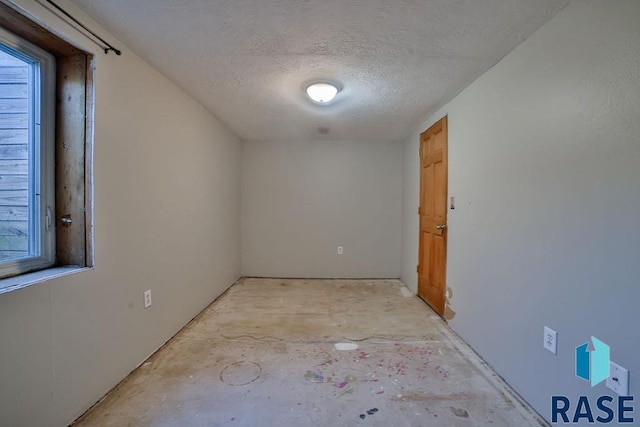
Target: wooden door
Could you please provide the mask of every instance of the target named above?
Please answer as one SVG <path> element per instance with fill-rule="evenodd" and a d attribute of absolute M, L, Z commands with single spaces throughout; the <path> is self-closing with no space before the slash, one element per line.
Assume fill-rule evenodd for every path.
<path fill-rule="evenodd" d="M 426 302 L 439 314 L 443 317 L 445 308 L 445 279 L 447 235 L 447 118 L 446 116 L 421 134 L 420 147 L 420 206 L 419 210 L 420 222 L 418 280 L 418 295 Z"/>

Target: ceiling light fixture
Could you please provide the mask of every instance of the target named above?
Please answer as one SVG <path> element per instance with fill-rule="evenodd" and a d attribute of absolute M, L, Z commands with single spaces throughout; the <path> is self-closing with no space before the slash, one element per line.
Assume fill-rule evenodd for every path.
<path fill-rule="evenodd" d="M 334 85 L 330 83 L 323 82 L 311 83 L 307 88 L 306 92 L 310 99 L 315 102 L 319 104 L 326 104 L 335 98 L 338 92 L 338 88 Z"/>

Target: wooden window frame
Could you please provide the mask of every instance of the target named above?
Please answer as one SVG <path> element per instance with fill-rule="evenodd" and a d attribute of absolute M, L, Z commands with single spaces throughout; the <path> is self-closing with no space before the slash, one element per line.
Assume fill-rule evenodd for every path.
<path fill-rule="evenodd" d="M 54 215 L 56 235 L 55 267 L 71 266 L 80 268 L 93 267 L 93 213 L 92 209 L 93 189 L 93 167 L 94 65 L 93 55 L 78 48 L 6 4 L 0 3 L 0 27 L 26 40 L 53 55 L 56 61 L 55 175 L 55 211 Z M 0 279 L 0 293 L 15 286 L 15 280 L 5 283 L 8 279 Z M 36 281 L 47 280 L 47 276 Z"/>

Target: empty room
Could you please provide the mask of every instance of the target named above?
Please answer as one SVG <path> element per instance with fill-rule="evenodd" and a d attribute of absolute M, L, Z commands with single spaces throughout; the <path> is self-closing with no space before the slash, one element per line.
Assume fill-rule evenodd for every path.
<path fill-rule="evenodd" d="M 0 426 L 465 426 L 640 425 L 637 375 L 640 365 L 640 0 L 109 0 L 0 0 Z"/>

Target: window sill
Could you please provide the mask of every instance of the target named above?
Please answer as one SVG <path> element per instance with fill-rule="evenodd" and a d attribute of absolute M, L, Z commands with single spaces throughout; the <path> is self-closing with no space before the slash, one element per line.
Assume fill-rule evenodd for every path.
<path fill-rule="evenodd" d="M 3 279 L 0 279 L 0 295 L 24 288 L 34 284 L 58 278 L 83 271 L 93 269 L 90 267 L 68 266 L 61 266 L 59 267 L 54 267 L 34 272 L 23 274 L 16 276 Z"/>

